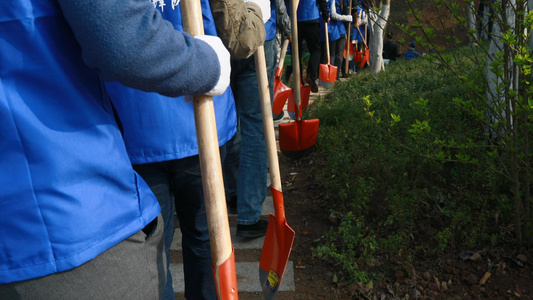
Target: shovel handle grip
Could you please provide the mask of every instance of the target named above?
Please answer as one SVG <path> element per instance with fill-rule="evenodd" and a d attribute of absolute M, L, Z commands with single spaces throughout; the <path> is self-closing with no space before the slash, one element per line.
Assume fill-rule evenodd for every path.
<path fill-rule="evenodd" d="M 222 274 L 218 272 L 220 266 L 229 260 L 234 259 L 232 255 L 232 246 L 226 204 L 223 179 L 214 109 L 212 97 L 204 96 L 193 97 L 193 106 L 199 151 L 200 162 L 209 232 L 212 256 L 212 264 L 215 271 L 214 277 L 217 291 L 221 291 L 221 282 L 227 282 L 228 278 L 221 278 L 221 276 L 233 276 L 230 281 L 235 283 L 235 287 L 230 289 L 232 295 L 217 295 L 219 299 L 237 299 L 236 271 L 233 267 L 233 274 Z M 200 0 L 181 0 L 181 7 L 184 30 L 194 36 L 204 34 L 201 5 Z M 230 266 L 235 266 L 233 261 Z"/>

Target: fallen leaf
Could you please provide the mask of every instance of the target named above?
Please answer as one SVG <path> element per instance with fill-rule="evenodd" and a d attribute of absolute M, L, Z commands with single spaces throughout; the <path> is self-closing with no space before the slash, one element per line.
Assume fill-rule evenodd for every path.
<path fill-rule="evenodd" d="M 484 285 L 491 275 L 491 273 L 490 272 L 486 272 L 479 282 L 479 285 Z"/>

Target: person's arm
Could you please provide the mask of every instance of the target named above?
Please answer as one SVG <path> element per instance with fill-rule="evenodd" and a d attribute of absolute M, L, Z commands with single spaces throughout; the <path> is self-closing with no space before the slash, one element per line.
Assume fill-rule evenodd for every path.
<path fill-rule="evenodd" d="M 286 6 L 284 0 L 272 0 L 275 1 L 276 9 L 276 23 L 277 27 L 280 31 L 283 38 L 286 39 L 290 39 L 291 37 L 291 25 Z"/>
<path fill-rule="evenodd" d="M 220 53 L 229 56 L 218 38 L 212 38 L 206 42 L 185 33 L 174 30 L 172 24 L 162 19 L 161 15 L 148 0 L 57 0 L 69 25 L 81 47 L 83 59 L 88 66 L 97 70 L 102 78 L 107 81 L 118 81 L 128 86 L 145 91 L 156 92 L 169 96 L 194 95 L 204 94 L 212 90 L 227 75 L 229 81 L 229 71 L 225 73 L 221 72 L 224 62 L 219 61 Z M 209 41 L 217 41 L 222 49 L 214 49 Z"/>
<path fill-rule="evenodd" d="M 336 12 L 336 4 L 334 0 L 331 6 L 331 19 L 334 20 L 346 22 L 351 22 L 353 19 L 351 15 L 342 15 Z"/>
<path fill-rule="evenodd" d="M 328 7 L 327 0 L 317 0 L 317 4 L 321 13 L 323 19 L 326 23 L 329 21 L 330 17 L 330 13 Z"/>
<path fill-rule="evenodd" d="M 243 0 L 209 0 L 211 9 L 218 35 L 221 39 L 226 47 L 229 51 L 233 59 L 243 59 L 247 58 L 253 54 L 259 46 L 263 45 L 266 35 L 263 18 L 263 14 L 259 5 L 255 3 L 251 2 L 244 3 Z"/>

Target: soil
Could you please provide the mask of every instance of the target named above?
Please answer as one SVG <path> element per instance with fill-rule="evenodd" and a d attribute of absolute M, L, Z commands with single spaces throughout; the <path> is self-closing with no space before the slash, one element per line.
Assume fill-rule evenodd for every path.
<path fill-rule="evenodd" d="M 291 256 L 294 266 L 296 293 L 283 293 L 283 299 L 533 299 L 532 251 L 528 249 L 518 249 L 511 244 L 501 244 L 494 248 L 470 252 L 453 249 L 433 257 L 431 261 L 414 258 L 411 263 L 403 261 L 396 256 L 380 255 L 371 271 L 386 274 L 383 279 L 373 282 L 373 288 L 367 288 L 359 284 L 348 284 L 343 280 L 341 267 L 331 261 L 319 259 L 313 255 L 312 248 L 317 246 L 331 227 L 336 226 L 334 219 L 330 217 L 329 212 L 335 205 L 335 200 L 328 197 L 329 193 L 316 181 L 310 167 L 314 160 L 319 160 L 313 154 L 299 160 L 293 160 L 280 154 L 280 164 L 286 210 L 287 222 L 295 230 L 296 234 Z M 394 0 L 391 6 L 390 24 L 403 24 L 412 23 L 412 17 L 407 13 L 409 6 L 406 0 Z M 432 1 L 414 0 L 411 5 L 421 10 L 428 23 L 434 23 L 443 17 L 433 8 Z M 429 218 L 417 225 L 417 231 L 414 236 L 421 238 L 443 225 L 437 220 Z M 391 25 L 386 30 L 394 32 L 397 40 L 405 37 L 397 27 Z M 454 29 L 452 22 L 438 22 L 450 27 L 443 30 L 450 32 Z"/>
<path fill-rule="evenodd" d="M 347 284 L 343 280 L 341 267 L 330 261 L 318 259 L 313 253 L 313 249 L 334 224 L 335 220 L 330 217 L 329 210 L 334 206 L 333 199 L 328 199 L 328 194 L 316 181 L 309 167 L 317 158 L 312 155 L 299 160 L 295 160 L 279 155 L 287 222 L 297 232 L 291 254 L 291 259 L 294 263 L 295 293 L 283 293 L 283 299 L 533 299 L 533 270 L 531 262 L 533 253 L 526 249 L 516 249 L 510 245 L 500 245 L 496 248 L 481 250 L 477 252 L 455 251 L 451 250 L 435 257 L 431 262 L 414 258 L 412 264 L 399 260 L 396 256 L 380 255 L 371 271 L 386 274 L 385 278 L 373 282 L 373 288 L 369 289 L 359 284 Z M 420 232 L 429 231 L 439 223 L 429 219 L 417 225 Z M 418 238 L 422 234 L 414 233 Z"/>

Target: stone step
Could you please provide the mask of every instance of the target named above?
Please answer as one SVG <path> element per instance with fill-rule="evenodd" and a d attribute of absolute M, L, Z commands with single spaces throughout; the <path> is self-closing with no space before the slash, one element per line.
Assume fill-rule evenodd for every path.
<path fill-rule="evenodd" d="M 260 238 L 254 239 L 244 239 L 236 236 L 236 227 L 234 226 L 236 223 L 236 215 L 231 214 L 229 215 L 230 221 L 230 232 L 233 245 L 235 249 L 262 249 L 264 236 Z M 273 200 L 272 196 L 267 196 L 264 202 L 262 207 L 262 211 L 261 216 L 265 217 L 270 215 L 270 213 L 274 214 Z M 181 245 L 182 235 L 180 230 L 177 227 L 174 232 L 174 237 L 171 246 L 171 250 L 181 250 Z"/>
<path fill-rule="evenodd" d="M 259 273 L 259 262 L 236 262 L 237 282 L 239 292 L 262 292 L 260 284 Z M 184 291 L 183 264 L 175 264 L 171 263 L 170 270 L 172 274 L 173 288 L 176 293 L 183 293 Z M 293 265 L 292 261 L 289 261 L 280 287 L 278 292 L 289 291 L 295 291 Z"/>

